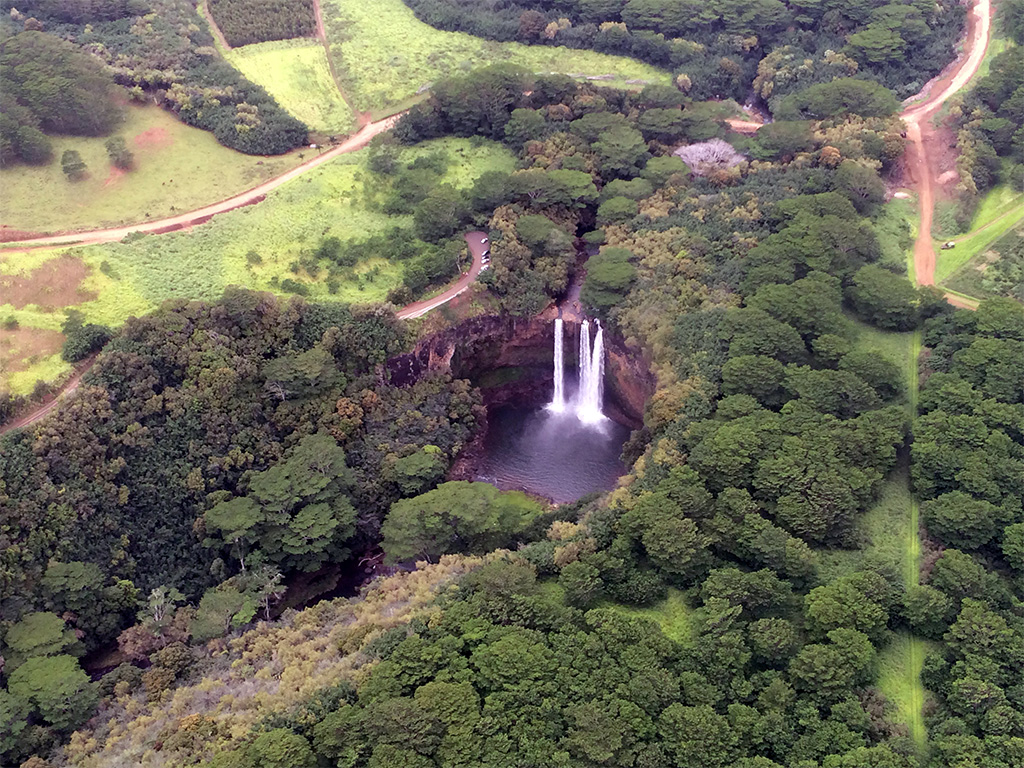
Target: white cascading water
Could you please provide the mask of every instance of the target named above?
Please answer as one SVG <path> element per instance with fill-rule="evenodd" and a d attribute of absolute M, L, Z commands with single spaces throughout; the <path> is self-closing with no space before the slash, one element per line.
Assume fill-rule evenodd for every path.
<path fill-rule="evenodd" d="M 549 407 L 551 411 L 558 413 L 564 412 L 565 408 L 564 381 L 563 322 L 562 318 L 556 318 L 554 326 L 554 390 L 553 399 Z"/>
<path fill-rule="evenodd" d="M 579 386 L 575 410 L 577 418 L 584 423 L 599 423 L 605 420 L 602 410 L 604 367 L 603 330 L 599 322 L 596 323 L 597 329 L 592 348 L 590 337 L 590 322 L 585 320 L 581 327 L 579 358 Z"/>
<path fill-rule="evenodd" d="M 607 420 L 602 411 L 604 368 L 603 329 L 596 320 L 597 331 L 592 346 L 590 335 L 590 321 L 583 320 L 580 331 L 578 374 L 579 385 L 575 399 L 571 406 L 571 411 L 581 422 L 588 424 L 597 424 Z M 564 381 L 564 329 L 563 322 L 560 318 L 555 320 L 554 337 L 554 389 L 553 398 L 547 409 L 553 413 L 565 413 L 570 407 L 565 398 Z"/>
<path fill-rule="evenodd" d="M 575 406 L 575 412 L 579 417 L 588 386 L 588 382 L 591 368 L 590 363 L 591 354 L 590 349 L 590 325 L 588 320 L 584 320 L 581 325 L 578 355 L 578 387 Z"/>

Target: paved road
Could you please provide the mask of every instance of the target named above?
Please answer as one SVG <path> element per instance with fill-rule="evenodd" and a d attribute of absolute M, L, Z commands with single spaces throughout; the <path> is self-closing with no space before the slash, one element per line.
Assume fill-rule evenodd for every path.
<path fill-rule="evenodd" d="M 399 311 L 396 315 L 401 319 L 415 319 L 448 302 L 465 291 L 476 279 L 482 269 L 482 257 L 484 252 L 489 250 L 489 246 L 485 241 L 488 234 L 482 231 L 471 231 L 464 236 L 472 256 L 472 264 L 469 271 L 462 276 L 458 281 L 443 293 L 433 298 L 410 304 Z"/>
<path fill-rule="evenodd" d="M 366 125 L 345 141 L 283 174 L 238 195 L 190 212 L 153 221 L 113 228 L 55 235 L 18 241 L 18 245 L 27 249 L 72 244 L 89 245 L 117 241 L 132 233 L 160 233 L 174 231 L 203 223 L 216 215 L 260 201 L 271 191 L 319 166 L 332 160 L 341 155 L 366 147 L 375 136 L 392 128 L 402 115 L 396 115 L 380 121 Z"/>

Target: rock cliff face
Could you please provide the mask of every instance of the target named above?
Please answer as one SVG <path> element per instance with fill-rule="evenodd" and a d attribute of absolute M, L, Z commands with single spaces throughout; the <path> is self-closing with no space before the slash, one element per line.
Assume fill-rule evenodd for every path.
<path fill-rule="evenodd" d="M 469 379 L 482 389 L 488 407 L 511 403 L 538 405 L 549 401 L 552 395 L 553 335 L 556 310 L 550 309 L 529 319 L 494 315 L 477 317 L 420 341 L 411 352 L 389 359 L 386 365 L 387 373 L 392 383 L 403 386 L 430 372 L 447 371 L 458 377 Z M 641 355 L 625 347 L 621 340 L 613 336 L 606 339 L 606 412 L 618 421 L 634 428 L 641 426 L 645 403 L 654 391 L 654 381 Z M 579 323 L 566 321 L 565 363 L 568 368 L 575 368 L 578 345 Z"/>

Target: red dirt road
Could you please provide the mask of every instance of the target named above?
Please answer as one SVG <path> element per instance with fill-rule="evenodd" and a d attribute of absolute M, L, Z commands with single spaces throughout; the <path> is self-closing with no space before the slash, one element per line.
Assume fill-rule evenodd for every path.
<path fill-rule="evenodd" d="M 182 229 L 202 223 L 216 215 L 260 201 L 272 190 L 341 155 L 363 148 L 377 135 L 392 128 L 401 115 L 397 115 L 366 125 L 347 140 L 281 175 L 238 195 L 190 212 L 158 220 L 108 229 L 67 233 L 16 241 L 27 249 L 72 244 L 89 245 L 117 241 L 132 233 L 163 233 Z"/>
<path fill-rule="evenodd" d="M 965 46 L 968 54 L 924 87 L 921 93 L 928 94 L 922 103 L 910 105 L 901 115 L 907 126 L 907 136 L 911 144 L 907 147 L 906 166 L 911 179 L 917 187 L 920 212 L 918 235 L 914 248 L 914 262 L 917 282 L 922 285 L 933 285 L 936 259 L 931 233 L 936 189 L 938 185 L 936 167 L 929 150 L 938 139 L 930 119 L 947 100 L 965 86 L 976 73 L 985 56 L 990 39 L 992 9 L 990 0 L 975 0 L 974 6 L 968 15 L 968 26 Z M 960 306 L 964 301 L 954 301 L 954 297 L 947 296 L 951 303 Z"/>

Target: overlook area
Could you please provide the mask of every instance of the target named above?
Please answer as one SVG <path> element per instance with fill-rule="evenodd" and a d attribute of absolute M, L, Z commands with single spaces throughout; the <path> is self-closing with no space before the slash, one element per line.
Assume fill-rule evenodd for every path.
<path fill-rule="evenodd" d="M 0 765 L 27 768 L 1015 768 L 1024 764 L 1024 0 L 715 0 L 3 0 L 0 17 Z"/>

